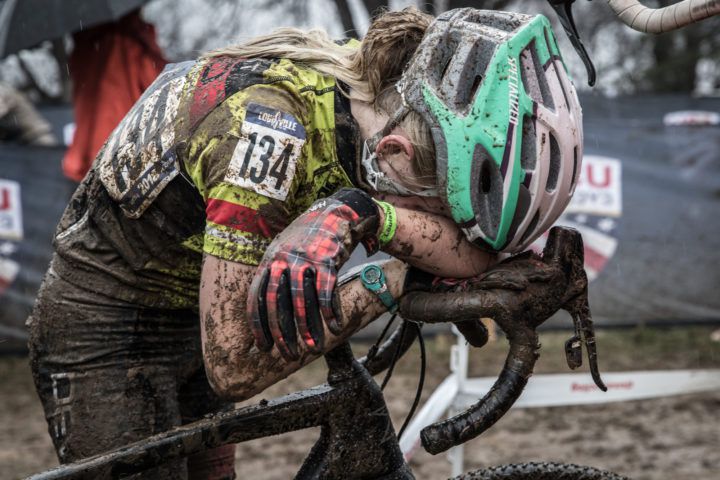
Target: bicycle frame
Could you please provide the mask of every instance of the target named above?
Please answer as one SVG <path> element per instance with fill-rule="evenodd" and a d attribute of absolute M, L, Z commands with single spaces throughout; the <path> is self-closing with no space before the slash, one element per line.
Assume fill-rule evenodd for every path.
<path fill-rule="evenodd" d="M 326 354 L 325 359 L 328 366 L 328 382 L 317 387 L 245 408 L 218 414 L 103 454 L 32 476 L 29 480 L 62 480 L 105 477 L 117 478 L 137 473 L 169 461 L 216 447 L 318 426 L 322 427 L 320 436 L 297 475 L 298 479 L 321 478 L 342 478 L 352 471 L 357 478 L 402 479 L 414 478 L 403 458 L 381 390 L 371 377 L 371 372 L 354 359 L 349 343 L 345 343 Z M 381 360 L 370 369 L 375 370 L 387 365 Z M 398 339 L 395 335 L 386 344 L 395 346 Z M 411 344 L 403 341 L 400 346 Z"/>
<path fill-rule="evenodd" d="M 325 354 L 328 371 L 328 384 L 257 405 L 217 415 L 30 478 L 36 480 L 117 477 L 138 472 L 168 461 L 220 446 L 316 426 L 322 426 L 320 437 L 295 478 L 347 478 L 350 471 L 353 478 L 404 479 L 414 478 L 404 459 L 380 389 L 370 376 L 385 369 L 410 346 L 412 338 L 397 332 L 363 365 L 354 359 L 349 343 L 345 343 Z M 583 245 L 579 232 L 555 226 L 550 232 L 542 257 L 530 252 L 512 257 L 474 283 L 456 291 L 457 284 L 438 286 L 444 293 L 427 293 L 422 273 L 406 283 L 406 293 L 401 302 L 404 315 L 417 320 L 436 320 L 447 316 L 447 306 L 452 306 L 460 319 L 491 315 L 508 336 L 510 348 L 506 363 L 491 391 L 461 414 L 422 430 L 422 444 L 429 453 L 438 453 L 476 437 L 497 421 L 518 398 L 532 372 L 539 350 L 536 328 L 560 307 L 571 313 L 576 329 L 565 350 L 570 368 L 579 367 L 582 344 L 586 348 L 593 378 L 599 388 L 605 389 L 597 368 L 593 329 L 587 299 L 587 280 L 583 268 Z"/>

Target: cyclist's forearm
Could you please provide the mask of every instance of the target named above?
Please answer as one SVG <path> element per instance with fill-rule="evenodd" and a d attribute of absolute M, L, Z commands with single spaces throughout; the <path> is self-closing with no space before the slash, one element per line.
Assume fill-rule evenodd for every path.
<path fill-rule="evenodd" d="M 452 220 L 438 214 L 396 207 L 398 225 L 394 239 L 382 250 L 421 269 L 440 276 L 462 278 L 480 274 L 497 261 L 495 256 L 483 251 L 469 243 L 464 235 Z"/>
<path fill-rule="evenodd" d="M 253 275 L 240 274 L 241 278 L 227 278 L 236 275 L 232 270 L 219 268 L 215 279 L 208 275 L 208 280 L 214 284 L 236 286 L 236 288 L 201 294 L 201 311 L 204 355 L 207 374 L 211 384 L 217 393 L 225 398 L 236 401 L 247 399 L 283 379 L 318 357 L 309 353 L 302 342 L 298 342 L 300 359 L 292 362 L 284 360 L 275 347 L 266 353 L 254 347 L 254 339 L 245 318 L 245 304 L 247 297 L 247 288 Z M 338 337 L 325 330 L 325 352 L 343 342 L 355 332 L 381 315 L 386 309 L 377 297 L 365 289 L 357 279 L 337 288 L 336 293 L 343 331 Z M 400 261 L 394 260 L 384 265 L 388 287 L 397 299 L 401 294 L 407 266 Z M 210 286 L 203 282 L 203 288 Z"/>

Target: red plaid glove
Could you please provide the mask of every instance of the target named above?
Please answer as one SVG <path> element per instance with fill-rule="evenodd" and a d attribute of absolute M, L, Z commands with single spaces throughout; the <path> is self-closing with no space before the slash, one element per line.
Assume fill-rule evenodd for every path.
<path fill-rule="evenodd" d="M 342 189 L 328 198 L 317 201 L 275 238 L 268 248 L 251 283 L 247 306 L 247 313 L 258 349 L 269 350 L 274 343 L 284 358 L 291 361 L 298 358 L 296 330 L 311 352 L 321 352 L 324 342 L 323 320 L 332 333 L 340 333 L 341 327 L 334 312 L 332 302 L 338 269 L 343 265 L 359 242 L 363 242 L 368 252 L 373 253 L 378 250 L 379 208 L 370 196 L 359 189 Z"/>

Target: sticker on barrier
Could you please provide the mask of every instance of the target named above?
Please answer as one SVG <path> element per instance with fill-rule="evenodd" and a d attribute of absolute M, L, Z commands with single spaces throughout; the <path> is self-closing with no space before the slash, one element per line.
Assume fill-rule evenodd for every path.
<path fill-rule="evenodd" d="M 22 240 L 23 234 L 21 205 L 20 192 L 20 183 L 10 180 L 0 179 L 0 240 L 13 240 L 18 241 Z"/>
<path fill-rule="evenodd" d="M 622 213 L 621 168 L 620 160 L 607 157 L 592 155 L 586 155 L 583 159 L 580 175 L 573 198 L 565 212 L 574 214 L 581 213 L 602 217 L 620 217 Z"/>
<path fill-rule="evenodd" d="M 583 159 L 582 169 L 574 195 L 566 210 L 556 223 L 577 229 L 582 234 L 585 250 L 585 269 L 589 279 L 594 280 L 602 271 L 617 249 L 619 220 L 622 214 L 621 160 L 602 156 L 586 155 Z M 544 234 L 530 246 L 535 250 L 541 253 L 547 234 Z"/>
<path fill-rule="evenodd" d="M 15 279 L 20 271 L 20 264 L 10 257 L 19 249 L 17 243 L 23 239 L 23 230 L 21 200 L 19 183 L 11 180 L 0 179 L 0 296 Z"/>

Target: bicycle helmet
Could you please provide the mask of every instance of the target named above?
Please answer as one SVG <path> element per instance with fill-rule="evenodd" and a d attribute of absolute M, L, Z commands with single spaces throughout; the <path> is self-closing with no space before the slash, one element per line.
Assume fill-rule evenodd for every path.
<path fill-rule="evenodd" d="M 435 146 L 439 196 L 446 202 L 454 219 L 471 242 L 494 251 L 511 252 L 521 251 L 554 223 L 570 201 L 580 172 L 583 143 L 582 115 L 576 92 L 569 78 L 549 22 L 546 17 L 466 8 L 445 12 L 431 24 L 397 86 L 404 104 L 366 147 L 363 163 L 367 178 L 385 191 L 398 194 L 416 194 L 424 192 L 409 192 L 380 173 L 372 152 L 380 139 L 394 128 L 410 109 L 417 111 L 429 125 Z"/>

